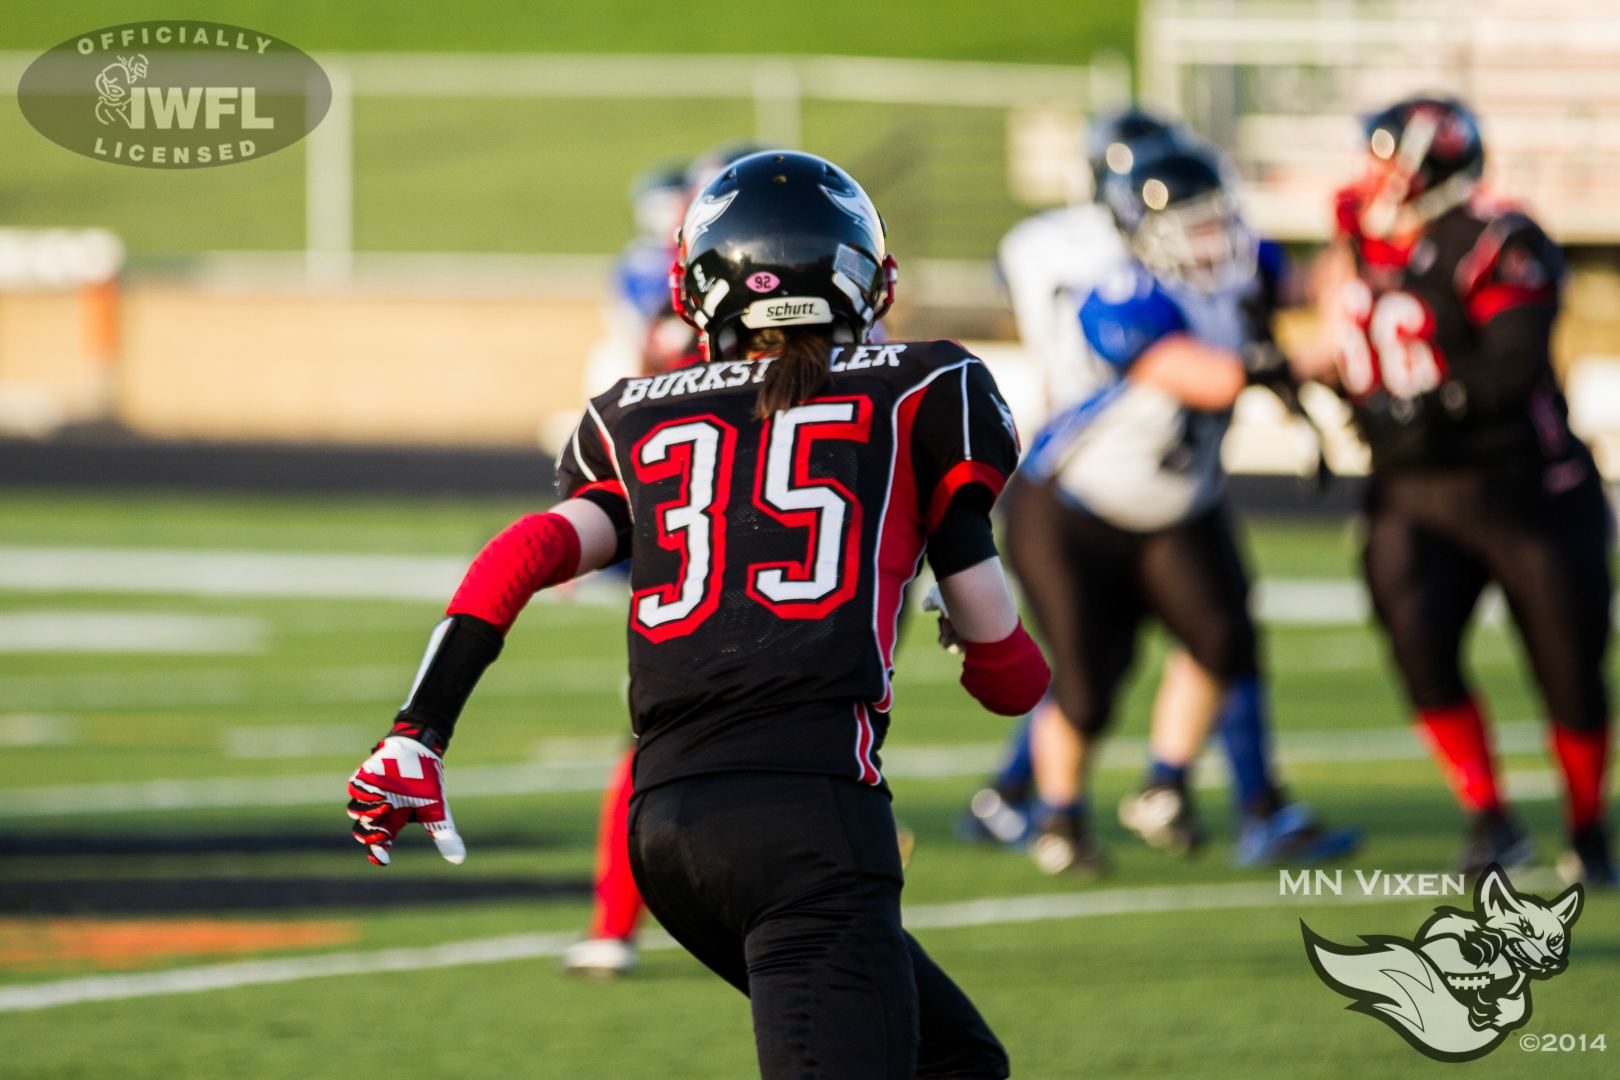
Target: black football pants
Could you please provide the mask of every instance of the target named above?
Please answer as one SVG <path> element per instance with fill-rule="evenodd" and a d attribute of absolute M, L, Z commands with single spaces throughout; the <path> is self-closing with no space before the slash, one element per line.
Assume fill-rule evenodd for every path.
<path fill-rule="evenodd" d="M 1582 481 L 1561 492 L 1548 491 L 1540 470 L 1515 473 L 1471 469 L 1404 471 L 1376 476 L 1369 490 L 1364 569 L 1376 614 L 1388 633 L 1394 658 L 1416 709 L 1442 708 L 1460 702 L 1468 693 L 1459 658 L 1462 637 L 1485 584 L 1498 582 L 1521 636 L 1551 719 L 1575 731 L 1599 729 L 1607 720 L 1609 705 L 1604 667 L 1611 628 L 1610 531 L 1609 512 L 1596 471 L 1587 458 Z"/>
<path fill-rule="evenodd" d="M 1001 500 L 1006 510 L 1006 544 L 1010 560 L 1045 642 L 1053 671 L 1053 694 L 1062 713 L 1083 735 L 1099 735 L 1109 724 L 1119 686 L 1134 660 L 1139 628 L 1144 618 L 1154 614 L 1204 670 L 1223 682 L 1257 672 L 1257 634 L 1248 610 L 1248 579 L 1226 511 L 1221 504 L 1186 521 L 1151 532 L 1129 532 L 1060 500 L 1051 482 L 1034 483 L 1017 474 Z"/>
<path fill-rule="evenodd" d="M 902 871 L 890 804 L 884 791 L 849 780 L 805 774 L 737 772 L 698 776 L 636 794 L 628 820 L 632 871 L 649 909 L 672 936 L 712 970 L 750 997 L 761 1075 L 767 1080 L 906 1080 L 915 1077 L 1000 1079 L 1009 1076 L 1006 1053 L 970 1001 L 900 926 Z"/>

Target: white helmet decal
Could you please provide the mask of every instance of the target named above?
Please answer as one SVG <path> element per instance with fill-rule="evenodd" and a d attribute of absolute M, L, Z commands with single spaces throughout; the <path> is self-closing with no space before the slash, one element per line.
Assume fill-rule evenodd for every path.
<path fill-rule="evenodd" d="M 825 185 L 818 185 L 831 201 L 842 211 L 857 222 L 867 228 L 874 236 L 881 237 L 883 233 L 883 226 L 869 199 L 859 190 L 848 194 L 835 191 Z"/>
<path fill-rule="evenodd" d="M 734 189 L 721 197 L 707 196 L 694 201 L 688 211 L 681 229 L 682 242 L 689 247 L 716 221 L 724 214 L 739 193 Z"/>

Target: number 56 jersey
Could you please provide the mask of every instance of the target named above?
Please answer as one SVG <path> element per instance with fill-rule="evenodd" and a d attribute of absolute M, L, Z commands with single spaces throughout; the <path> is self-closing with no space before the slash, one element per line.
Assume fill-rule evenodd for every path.
<path fill-rule="evenodd" d="M 620 529 L 619 557 L 631 558 L 629 629 L 630 708 L 637 737 L 636 791 L 700 773 L 747 770 L 817 773 L 882 784 L 879 757 L 892 698 L 892 663 L 903 586 L 914 577 L 926 552 L 942 576 L 995 554 L 984 515 L 1017 463 L 1018 441 L 1010 413 L 984 364 L 953 342 L 932 341 L 834 348 L 830 380 L 814 398 L 763 421 L 752 417 L 760 382 L 771 358 L 698 364 L 652 377 L 625 379 L 592 402 L 558 464 L 559 493 L 601 505 Z"/>

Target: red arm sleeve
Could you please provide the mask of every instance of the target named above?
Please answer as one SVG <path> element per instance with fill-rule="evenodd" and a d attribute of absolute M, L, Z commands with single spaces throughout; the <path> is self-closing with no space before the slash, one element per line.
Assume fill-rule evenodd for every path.
<path fill-rule="evenodd" d="M 571 579 L 579 568 L 580 544 L 577 532 L 567 519 L 555 513 L 523 516 L 489 542 L 469 568 L 446 613 L 472 615 L 496 626 L 503 634 L 508 631 L 518 615 L 536 591 Z"/>

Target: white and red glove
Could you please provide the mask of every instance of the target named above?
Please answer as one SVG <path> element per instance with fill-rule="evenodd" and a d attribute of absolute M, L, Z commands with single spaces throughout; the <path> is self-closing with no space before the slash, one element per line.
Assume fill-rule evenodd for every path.
<path fill-rule="evenodd" d="M 459 866 L 466 858 L 466 848 L 456 829 L 445 798 L 442 757 L 426 746 L 410 737 L 391 735 L 380 742 L 348 781 L 349 815 L 354 821 L 353 830 L 356 840 L 367 847 L 369 861 L 383 867 L 390 862 L 389 849 L 404 825 L 414 821 L 424 825 L 444 859 Z"/>
<path fill-rule="evenodd" d="M 994 642 L 962 642 L 965 656 L 961 683 L 985 708 L 994 713 L 1009 716 L 1023 715 L 1037 705 L 1050 685 L 1051 671 L 1038 646 L 1025 630 L 1020 619 L 1014 631 L 1002 640 Z"/>

